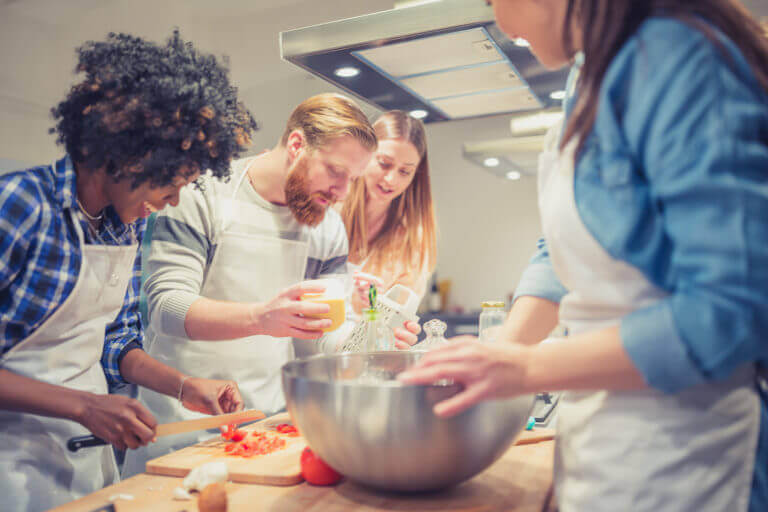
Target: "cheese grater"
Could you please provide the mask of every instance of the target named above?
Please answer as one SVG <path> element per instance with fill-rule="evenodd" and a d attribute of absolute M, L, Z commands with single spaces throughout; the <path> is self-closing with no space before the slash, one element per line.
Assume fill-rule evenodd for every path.
<path fill-rule="evenodd" d="M 403 326 L 404 322 L 409 321 L 418 322 L 419 317 L 415 314 L 420 300 L 414 291 L 404 285 L 396 284 L 383 295 L 378 297 L 374 307 L 381 317 L 383 322 L 391 329 Z M 365 351 L 364 343 L 365 339 L 365 321 L 361 321 L 355 327 L 350 335 L 341 347 L 341 352 L 361 352 Z"/>

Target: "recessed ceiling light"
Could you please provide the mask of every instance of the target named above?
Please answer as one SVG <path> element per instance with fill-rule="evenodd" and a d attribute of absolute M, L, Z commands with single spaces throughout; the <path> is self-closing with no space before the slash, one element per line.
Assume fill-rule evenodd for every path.
<path fill-rule="evenodd" d="M 565 98 L 566 94 L 567 93 L 563 90 L 559 90 L 555 91 L 550 94 L 550 98 L 557 100 L 561 100 Z"/>
<path fill-rule="evenodd" d="M 409 113 L 410 116 L 417 119 L 422 119 L 427 117 L 429 113 L 425 110 L 421 109 L 414 109 L 416 110 L 411 110 Z"/>
<path fill-rule="evenodd" d="M 522 38 L 516 38 L 515 40 L 514 38 L 514 43 L 516 46 L 523 47 L 530 47 L 530 43 L 526 40 Z"/>
<path fill-rule="evenodd" d="M 487 167 L 495 167 L 499 166 L 500 162 L 499 158 L 493 157 L 488 157 L 490 158 L 486 158 L 483 162 L 483 165 Z"/>
<path fill-rule="evenodd" d="M 341 67 L 336 69 L 333 73 L 338 77 L 345 78 L 349 78 L 357 76 L 361 71 L 357 68 L 349 66 L 345 67 Z"/>
<path fill-rule="evenodd" d="M 521 173 L 517 171 L 511 171 L 506 174 L 506 178 L 510 180 L 519 180 L 521 177 Z"/>

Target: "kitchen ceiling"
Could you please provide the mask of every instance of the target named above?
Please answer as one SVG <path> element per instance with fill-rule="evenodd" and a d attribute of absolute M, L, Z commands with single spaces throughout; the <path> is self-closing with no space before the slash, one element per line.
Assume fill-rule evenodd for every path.
<path fill-rule="evenodd" d="M 551 96 L 564 87 L 568 70 L 552 72 L 542 68 L 523 41 L 512 42 L 495 26 L 492 9 L 479 1 L 444 0 L 415 5 L 288 31 L 281 33 L 281 50 L 283 58 L 381 109 L 399 109 L 409 111 L 426 122 L 444 121 L 536 110 L 551 107 L 559 102 Z"/>
<path fill-rule="evenodd" d="M 519 46 L 502 34 L 493 21 L 492 9 L 479 0 L 428 0 L 401 3 L 402 7 L 357 17 L 281 32 L 281 52 L 283 58 L 381 109 L 400 109 L 409 111 L 428 122 L 455 120 L 501 114 L 518 113 L 553 107 L 558 103 L 557 94 L 564 87 L 567 71 L 550 72 L 539 65 L 524 43 Z M 768 0 L 745 0 L 743 4 L 758 17 L 768 16 Z"/>
<path fill-rule="evenodd" d="M 60 152 L 48 130 L 51 126 L 50 107 L 60 100 L 74 81 L 75 47 L 89 39 L 101 39 L 110 31 L 125 31 L 156 40 L 165 39 L 174 27 L 179 27 L 183 35 L 208 52 L 229 56 L 233 79 L 238 84 L 241 96 L 263 127 L 254 136 L 253 153 L 271 146 L 279 136 L 289 110 L 304 98 L 320 92 L 342 90 L 281 59 L 278 32 L 392 9 L 393 0 L 335 0 L 328 2 L 313 0 L 228 0 L 219 3 L 206 0 L 7 0 L 0 0 L 0 68 L 0 149 L 0 156 L 29 164 L 35 164 L 58 156 Z M 469 121 L 465 130 L 455 129 L 437 130 L 442 148 L 460 148 L 467 138 L 497 138 L 507 133 L 508 120 L 488 117 Z M 415 88 L 435 88 L 435 95 L 448 96 L 440 87 L 455 80 L 471 88 L 476 86 L 458 70 L 451 80 L 413 77 L 412 84 Z M 759 15 L 768 17 L 768 0 L 748 0 L 744 3 Z M 502 84 L 503 78 L 493 73 L 496 63 L 477 68 Z M 375 118 L 379 109 L 369 104 L 362 104 L 366 114 Z M 405 19 L 401 28 L 408 29 L 415 21 Z M 483 1 L 468 0 L 475 6 Z M 527 70 L 517 68 L 525 76 Z M 536 78 L 527 78 L 535 84 Z"/>

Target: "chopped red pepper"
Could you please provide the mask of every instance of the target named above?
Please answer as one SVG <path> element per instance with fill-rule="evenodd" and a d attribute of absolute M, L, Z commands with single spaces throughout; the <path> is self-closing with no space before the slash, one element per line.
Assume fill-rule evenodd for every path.
<path fill-rule="evenodd" d="M 249 432 L 243 431 L 237 431 L 245 436 L 240 439 L 232 439 L 233 443 L 229 444 L 225 447 L 225 452 L 235 456 L 249 457 L 271 453 L 286 447 L 286 440 L 274 435 L 269 435 L 264 432 L 251 432 L 249 437 L 246 437 Z"/>
<path fill-rule="evenodd" d="M 233 424 L 229 424 L 226 431 L 222 432 L 222 437 L 226 440 L 230 440 L 235 429 L 235 427 Z"/>
<path fill-rule="evenodd" d="M 229 439 L 232 441 L 237 442 L 241 441 L 246 437 L 247 433 L 247 432 L 240 430 L 235 430 L 232 435 L 233 436 Z"/>
<path fill-rule="evenodd" d="M 247 432 L 243 430 L 236 429 L 234 424 L 229 424 L 231 425 L 227 425 L 227 430 L 221 434 L 224 439 L 236 442 L 240 441 L 247 436 Z"/>
<path fill-rule="evenodd" d="M 294 425 L 288 424 L 279 424 L 276 428 L 277 432 L 288 435 L 292 437 L 296 437 L 300 434 Z"/>

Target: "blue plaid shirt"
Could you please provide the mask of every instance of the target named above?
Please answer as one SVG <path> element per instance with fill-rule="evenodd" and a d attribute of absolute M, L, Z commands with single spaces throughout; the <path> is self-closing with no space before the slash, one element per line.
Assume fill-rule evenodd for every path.
<path fill-rule="evenodd" d="M 0 176 L 0 367 L 5 353 L 32 333 L 59 308 L 74 288 L 80 267 L 81 252 L 77 233 L 69 221 L 65 209 L 78 209 L 76 201 L 76 177 L 71 159 L 66 157 L 51 165 L 37 167 Z M 141 268 L 139 253 L 134 262 L 133 276 L 127 289 L 123 307 L 114 321 L 107 325 L 101 362 L 110 388 L 114 388 L 126 383 L 119 371 L 120 360 L 128 351 L 142 346 L 143 336 L 138 307 L 139 303 Z M 130 245 L 134 240 L 130 227 L 122 223 L 112 206 L 105 210 L 99 233 L 100 240 L 92 235 L 84 218 L 80 214 L 86 244 Z M 140 219 L 132 226 L 140 245 L 146 220 Z"/>

